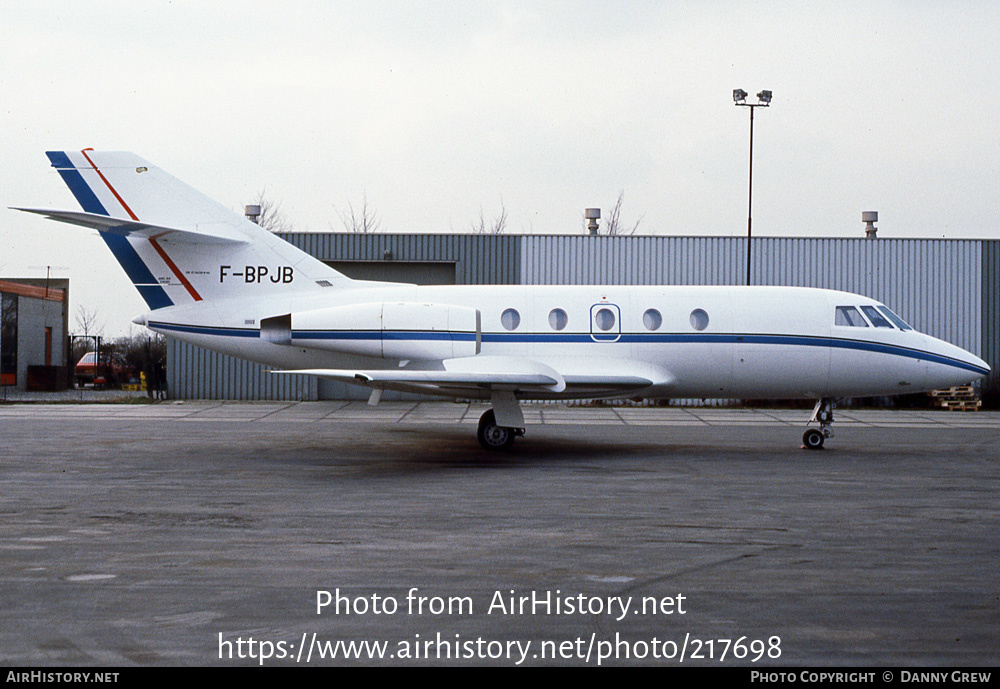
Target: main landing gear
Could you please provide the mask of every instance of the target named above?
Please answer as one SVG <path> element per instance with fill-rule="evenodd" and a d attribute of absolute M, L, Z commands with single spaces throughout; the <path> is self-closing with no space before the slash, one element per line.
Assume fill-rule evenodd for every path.
<path fill-rule="evenodd" d="M 481 416 L 478 427 L 477 437 L 482 447 L 488 450 L 505 450 L 511 447 L 516 437 L 524 436 L 524 417 L 514 392 L 509 390 L 492 390 L 490 396 L 492 407 Z"/>
<path fill-rule="evenodd" d="M 525 432 L 524 428 L 500 426 L 496 420 L 494 410 L 490 409 L 481 416 L 478 427 L 477 437 L 481 446 L 488 450 L 507 450 L 513 445 L 515 438 L 523 436 Z"/>
<path fill-rule="evenodd" d="M 820 425 L 819 429 L 813 428 L 806 430 L 803 436 L 803 444 L 806 449 L 815 450 L 822 449 L 826 438 L 833 437 L 831 426 L 834 420 L 833 411 L 835 399 L 830 398 L 824 398 L 817 401 L 813 414 L 808 423 L 816 422 Z"/>

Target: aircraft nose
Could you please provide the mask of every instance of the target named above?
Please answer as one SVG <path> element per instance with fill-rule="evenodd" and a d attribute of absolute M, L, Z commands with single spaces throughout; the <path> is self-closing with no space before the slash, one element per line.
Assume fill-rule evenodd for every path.
<path fill-rule="evenodd" d="M 933 387 L 937 389 L 966 384 L 986 376 L 991 372 L 991 368 L 984 360 L 968 351 L 946 342 L 932 338 L 928 338 L 932 357 L 929 363 L 929 373 Z"/>
<path fill-rule="evenodd" d="M 987 376 L 992 370 L 988 363 L 980 358 L 970 354 L 970 362 L 972 365 L 983 369 L 985 371 L 980 375 Z"/>
<path fill-rule="evenodd" d="M 977 370 L 970 371 L 979 377 L 987 376 L 991 371 L 991 367 L 982 359 L 968 351 L 955 346 L 952 346 L 955 351 L 956 358 L 960 359 L 968 368 Z"/>

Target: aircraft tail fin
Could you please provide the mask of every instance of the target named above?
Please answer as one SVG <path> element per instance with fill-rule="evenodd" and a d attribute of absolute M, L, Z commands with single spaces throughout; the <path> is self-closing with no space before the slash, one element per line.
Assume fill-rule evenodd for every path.
<path fill-rule="evenodd" d="M 257 295 L 350 284 L 348 278 L 130 152 L 101 152 L 85 149 L 81 151 L 52 151 L 45 154 L 80 204 L 84 212 L 31 209 L 18 209 L 97 230 L 151 310 L 170 306 L 251 293 Z"/>

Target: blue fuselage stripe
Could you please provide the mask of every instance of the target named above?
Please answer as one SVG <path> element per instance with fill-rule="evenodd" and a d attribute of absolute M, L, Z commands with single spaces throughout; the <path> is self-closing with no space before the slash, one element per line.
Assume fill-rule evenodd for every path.
<path fill-rule="evenodd" d="M 147 326 L 154 329 L 159 329 L 193 334 L 215 336 L 220 337 L 259 338 L 260 334 L 259 330 L 255 329 L 228 328 L 226 327 L 209 327 L 166 323 L 150 321 Z"/>
<path fill-rule="evenodd" d="M 988 374 L 989 370 L 961 360 L 918 349 L 869 341 L 818 336 L 758 334 L 705 334 L 623 333 L 616 342 L 636 344 L 702 344 L 706 343 L 725 344 L 752 344 L 821 347 L 873 352 L 922 360 L 958 368 L 982 375 Z M 292 331 L 293 339 L 334 340 L 371 340 L 384 339 L 400 341 L 456 340 L 461 341 L 474 341 L 475 333 L 453 333 L 434 331 L 383 332 L 376 330 L 362 331 Z M 511 333 L 494 332 L 482 334 L 482 342 L 515 344 L 536 343 L 563 344 L 600 343 L 587 333 Z M 259 338 L 259 330 L 156 323 L 150 323 L 150 327 L 204 335 Z"/>
<path fill-rule="evenodd" d="M 297 331 L 292 331 L 291 336 L 293 340 L 376 340 L 409 341 L 475 341 L 476 333 L 437 331 L 389 331 L 369 330 L 335 331 Z"/>

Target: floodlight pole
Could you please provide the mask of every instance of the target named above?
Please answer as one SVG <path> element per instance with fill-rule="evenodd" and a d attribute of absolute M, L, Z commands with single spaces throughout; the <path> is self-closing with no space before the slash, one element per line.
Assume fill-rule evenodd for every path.
<path fill-rule="evenodd" d="M 747 250 L 746 252 L 747 258 L 746 283 L 749 287 L 751 283 L 751 264 L 752 232 L 752 197 L 753 141 L 754 105 L 749 106 L 750 112 L 749 161 L 748 209 L 747 240 Z"/>
<path fill-rule="evenodd" d="M 749 163 L 748 203 L 747 246 L 746 257 L 747 255 L 746 285 L 751 286 L 751 261 L 752 239 L 752 182 L 753 160 L 753 133 L 754 109 L 758 107 L 769 107 L 771 95 L 767 90 L 758 94 L 759 102 L 754 104 L 745 102 L 745 92 L 741 92 L 743 98 L 735 98 L 738 90 L 733 92 L 736 106 L 748 107 L 750 111 Z M 762 94 L 767 94 L 765 100 Z"/>

